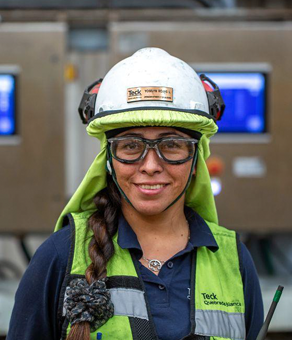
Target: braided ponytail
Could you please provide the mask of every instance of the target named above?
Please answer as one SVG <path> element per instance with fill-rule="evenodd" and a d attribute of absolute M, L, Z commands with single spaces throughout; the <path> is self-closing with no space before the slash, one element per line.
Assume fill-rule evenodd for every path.
<path fill-rule="evenodd" d="M 92 262 L 86 270 L 85 275 L 86 281 L 90 284 L 107 276 L 106 265 L 114 253 L 114 247 L 112 238 L 117 231 L 117 224 L 121 203 L 120 205 L 121 198 L 118 190 L 112 179 L 112 177 L 108 175 L 107 180 L 107 186 L 95 196 L 94 200 L 97 210 L 92 214 L 88 220 L 88 226 L 94 232 L 88 248 L 90 258 Z M 90 340 L 90 326 L 88 322 L 81 322 L 73 324 L 66 340 Z"/>

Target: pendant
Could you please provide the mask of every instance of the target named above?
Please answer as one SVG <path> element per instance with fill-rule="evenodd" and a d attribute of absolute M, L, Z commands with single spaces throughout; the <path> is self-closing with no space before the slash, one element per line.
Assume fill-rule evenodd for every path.
<path fill-rule="evenodd" d="M 157 259 L 154 259 L 150 260 L 148 264 L 148 268 L 153 271 L 156 272 L 160 271 L 161 267 L 162 267 L 162 263 L 158 260 Z"/>

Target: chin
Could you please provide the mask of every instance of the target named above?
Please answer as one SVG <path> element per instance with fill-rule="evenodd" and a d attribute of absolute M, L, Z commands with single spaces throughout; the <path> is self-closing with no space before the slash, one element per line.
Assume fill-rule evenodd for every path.
<path fill-rule="evenodd" d="M 166 205 L 164 201 L 164 204 L 151 202 L 141 203 L 132 203 L 135 209 L 139 214 L 147 216 L 155 216 L 160 214 L 163 213 L 170 203 Z"/>

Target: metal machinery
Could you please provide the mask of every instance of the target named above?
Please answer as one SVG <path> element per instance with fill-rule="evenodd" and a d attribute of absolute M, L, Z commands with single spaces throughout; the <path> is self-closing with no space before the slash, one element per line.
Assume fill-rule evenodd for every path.
<path fill-rule="evenodd" d="M 64 182 L 64 83 L 63 70 L 65 51 L 65 24 L 1 24 L 0 29 L 0 74 L 11 69 L 17 69 L 16 76 L 17 83 L 16 100 L 16 133 L 11 136 L 0 135 L 0 214 L 1 218 L 0 231 L 20 233 L 36 231 L 42 232 L 47 231 L 52 227 L 65 201 Z"/>
<path fill-rule="evenodd" d="M 65 203 L 65 174 L 64 167 L 65 163 L 64 112 L 64 79 L 63 75 L 65 52 L 66 25 L 58 23 L 50 23 L 38 24 L 30 23 L 18 24 L 0 24 L 0 105 L 1 115 L 7 104 L 3 88 L 5 75 L 13 75 L 16 87 L 15 98 L 16 107 L 15 117 L 16 129 L 12 135 L 0 134 L 0 233 L 0 337 L 6 334 L 12 309 L 15 292 L 27 260 L 31 257 L 25 244 L 25 235 L 32 232 L 42 233 L 51 231 L 60 211 Z M 1 132 L 5 131 L 5 125 L 1 119 Z M 15 235 L 20 242 L 15 243 Z M 26 251 L 21 253 L 21 248 Z"/>

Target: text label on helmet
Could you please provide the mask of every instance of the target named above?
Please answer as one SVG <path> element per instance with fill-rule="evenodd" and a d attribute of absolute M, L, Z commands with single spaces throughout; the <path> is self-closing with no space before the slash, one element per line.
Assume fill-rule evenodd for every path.
<path fill-rule="evenodd" d="M 167 87 L 135 87 L 133 88 L 128 88 L 127 91 L 127 102 L 146 101 L 162 101 L 173 102 L 173 88 Z"/>

